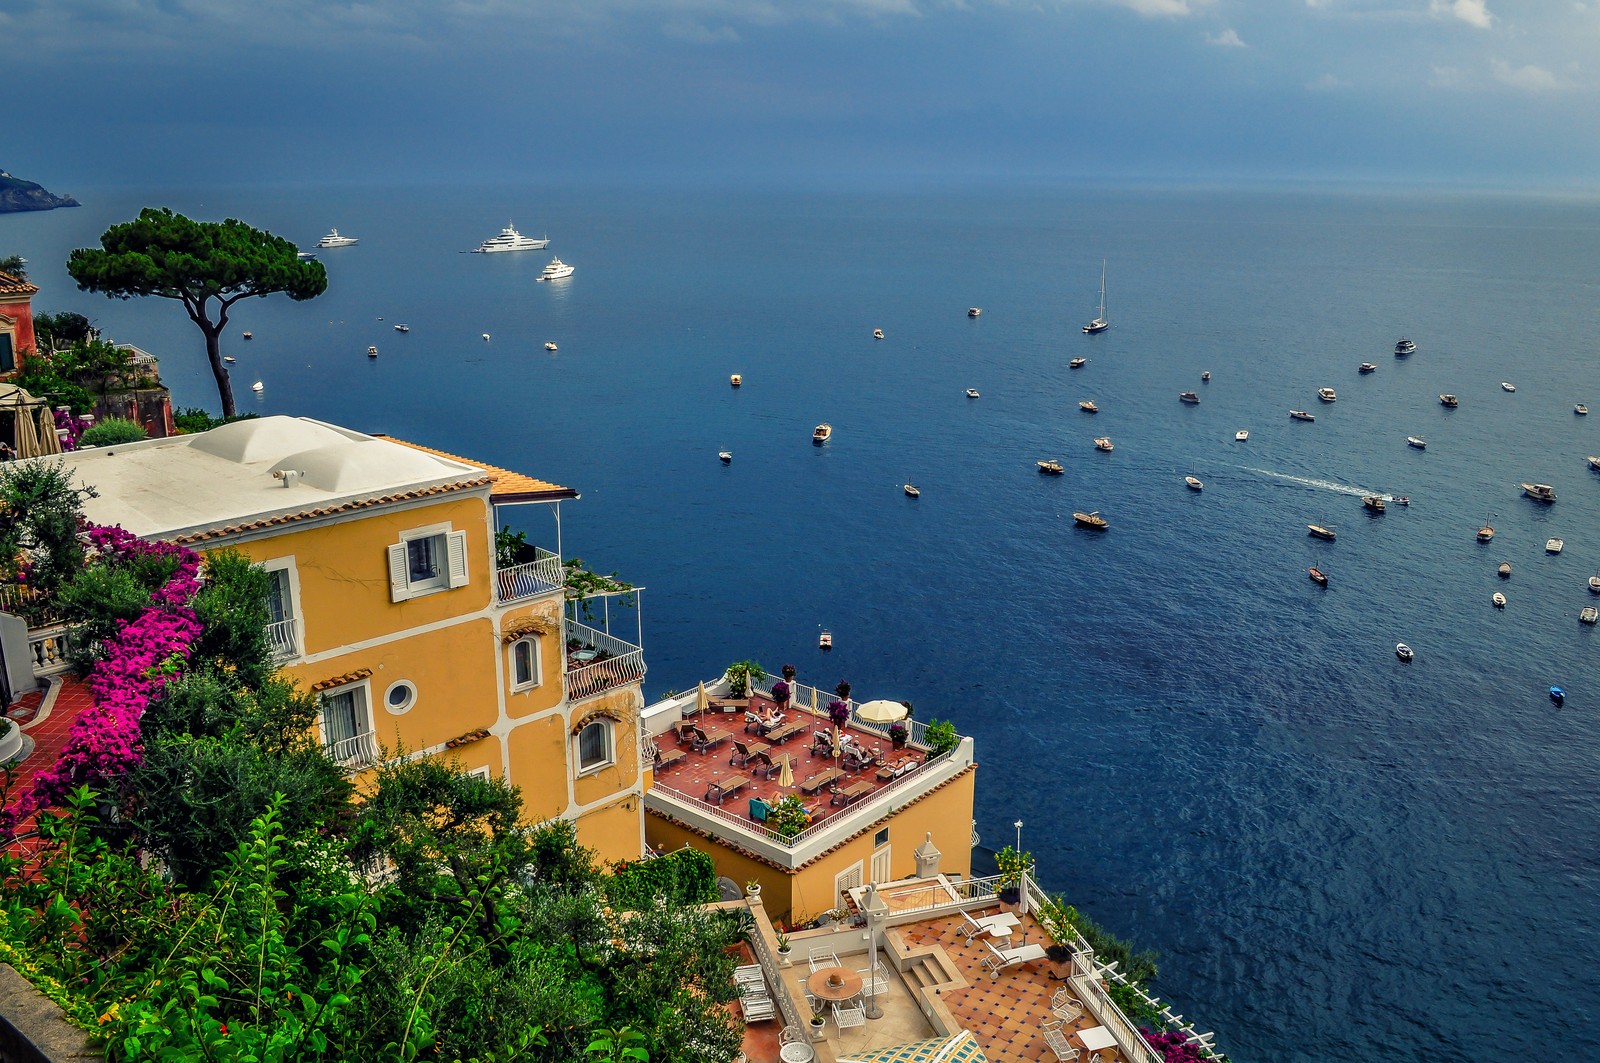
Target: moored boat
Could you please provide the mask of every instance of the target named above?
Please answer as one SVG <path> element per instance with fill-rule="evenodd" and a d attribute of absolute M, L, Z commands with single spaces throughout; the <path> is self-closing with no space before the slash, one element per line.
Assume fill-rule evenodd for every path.
<path fill-rule="evenodd" d="M 1564 547 L 1564 540 L 1556 537 L 1552 537 L 1547 540 L 1545 549 L 1548 554 L 1559 554 Z"/>
<path fill-rule="evenodd" d="M 544 347 L 547 351 L 554 352 L 558 350 L 558 345 L 553 341 L 547 341 L 544 345 Z"/>
<path fill-rule="evenodd" d="M 378 348 L 375 346 L 369 346 L 367 350 L 367 356 L 371 359 L 376 359 L 379 354 Z"/>
<path fill-rule="evenodd" d="M 328 248 L 350 246 L 357 244 L 359 239 L 340 235 L 336 228 L 319 240 L 316 246 L 320 248 Z"/>
<path fill-rule="evenodd" d="M 724 464 L 731 464 L 732 458 L 731 452 L 725 451 L 720 451 L 718 455 L 720 460 Z"/>
<path fill-rule="evenodd" d="M 1309 568 L 1309 578 L 1314 582 L 1321 586 L 1328 587 L 1328 577 L 1324 571 L 1314 566 Z"/>
<path fill-rule="evenodd" d="M 1314 524 L 1307 524 L 1308 534 L 1312 537 L 1326 541 L 1333 541 L 1337 538 L 1334 530 L 1325 526 Z"/>
<path fill-rule="evenodd" d="M 1249 436 L 1248 430 L 1240 430 L 1235 433 L 1235 440 L 1239 442 L 1243 442 L 1248 440 Z"/>
<path fill-rule="evenodd" d="M 1083 400 L 1077 404 L 1082 411 L 1093 414 L 1098 412 L 1098 405 L 1092 400 Z"/>
<path fill-rule="evenodd" d="M 908 484 L 903 485 L 903 491 L 908 497 L 915 498 L 920 497 L 920 490 L 916 487 L 908 483 Z"/>
<path fill-rule="evenodd" d="M 1549 698 L 1558 705 L 1564 704 L 1565 694 L 1563 688 L 1556 686 L 1549 687 Z"/>
<path fill-rule="evenodd" d="M 1492 602 L 1495 607 L 1499 609 L 1505 608 L 1507 601 L 1506 596 L 1500 592 L 1495 592 L 1492 596 Z"/>
<path fill-rule="evenodd" d="M 1395 650 L 1396 655 L 1399 660 L 1406 662 L 1411 661 L 1415 655 L 1413 650 L 1406 643 L 1397 643 Z"/>
<path fill-rule="evenodd" d="M 967 388 L 965 392 L 966 396 L 969 398 L 975 399 L 980 397 L 980 392 L 974 388 Z"/>
<path fill-rule="evenodd" d="M 1378 368 L 1376 364 L 1368 362 L 1362 362 L 1358 367 L 1358 373 L 1365 374 L 1375 372 Z"/>
<path fill-rule="evenodd" d="M 242 334 L 242 338 L 245 340 L 249 340 L 253 339 L 253 333 L 249 331 L 244 331 Z"/>
<path fill-rule="evenodd" d="M 1315 416 L 1306 411 L 1290 409 L 1289 416 L 1292 419 L 1311 422 L 1315 420 Z"/>
<path fill-rule="evenodd" d="M 730 375 L 729 381 L 732 388 L 738 388 L 742 386 L 742 375 L 738 373 L 735 373 Z"/>
<path fill-rule="evenodd" d="M 1578 415 L 1587 415 L 1589 412 L 1587 405 L 1583 403 L 1577 403 L 1574 407 L 1574 413 Z"/>
<path fill-rule="evenodd" d="M 258 379 L 251 386 L 251 391 L 258 393 L 262 392 L 264 389 L 264 382 Z"/>
<path fill-rule="evenodd" d="M 1109 323 L 1106 315 L 1105 304 L 1106 282 L 1106 264 L 1104 259 L 1102 265 L 1102 282 L 1100 288 L 1100 294 L 1096 318 L 1089 323 L 1082 326 L 1082 331 L 1086 334 L 1090 334 L 1102 332 L 1109 328 Z"/>
<path fill-rule="evenodd" d="M 1185 477 L 1185 482 L 1188 487 L 1195 491 L 1202 491 L 1204 486 L 1202 481 L 1192 475 Z"/>
<path fill-rule="evenodd" d="M 1459 404 L 1459 400 L 1456 395 L 1449 393 L 1443 393 L 1439 395 L 1439 400 L 1442 405 L 1448 408 L 1456 408 Z"/>
<path fill-rule="evenodd" d="M 1591 594 L 1600 594 L 1600 575 L 1596 575 L 1588 578 L 1587 585 Z"/>
<path fill-rule="evenodd" d="M 1086 363 L 1087 359 L 1082 357 L 1075 357 L 1069 361 L 1069 367 L 1072 369 L 1078 369 L 1083 367 Z"/>
<path fill-rule="evenodd" d="M 1086 513 L 1077 511 L 1073 514 L 1075 525 L 1099 531 L 1104 531 L 1109 527 L 1108 523 L 1097 511 Z"/>
<path fill-rule="evenodd" d="M 1375 513 L 1381 514 L 1385 512 L 1386 508 L 1385 502 L 1380 496 L 1363 496 L 1362 501 L 1365 508 Z"/>
<path fill-rule="evenodd" d="M 1211 374 L 1209 370 L 1202 372 L 1201 377 L 1202 382 L 1209 383 L 1211 378 Z"/>
<path fill-rule="evenodd" d="M 831 633 L 825 630 L 819 633 L 819 649 L 824 650 L 831 650 L 833 647 L 833 637 Z"/>
<path fill-rule="evenodd" d="M 1061 476 L 1064 472 L 1064 467 L 1059 461 L 1051 459 L 1052 460 L 1039 460 L 1036 464 L 1041 474 Z"/>
<path fill-rule="evenodd" d="M 877 340 L 881 340 L 885 338 L 884 330 L 880 328 L 873 328 L 873 338 Z"/>
<path fill-rule="evenodd" d="M 574 273 L 575 267 L 562 261 L 558 257 L 554 257 L 535 280 L 542 281 L 552 281 L 569 277 Z"/>
<path fill-rule="evenodd" d="M 822 445 L 830 441 L 833 430 L 831 424 L 827 423 L 822 423 L 815 427 L 813 433 L 812 440 L 815 445 Z"/>
<path fill-rule="evenodd" d="M 1586 457 L 1586 460 L 1591 469 L 1596 471 L 1600 471 L 1600 456 L 1595 456 L 1591 455 Z"/>
<path fill-rule="evenodd" d="M 1405 356 L 1414 353 L 1417 348 L 1415 343 L 1407 338 L 1401 338 L 1396 344 L 1394 352 L 1396 356 Z"/>
<path fill-rule="evenodd" d="M 1600 608 L 1593 606 L 1586 606 L 1580 612 L 1579 618 L 1582 623 L 1593 625 L 1600 621 Z"/>
<path fill-rule="evenodd" d="M 1422 438 L 1414 436 L 1408 436 L 1406 441 L 1409 447 L 1425 451 L 1427 444 Z"/>
<path fill-rule="evenodd" d="M 982 307 L 969 307 L 967 312 L 969 318 L 976 318 L 980 316 L 982 312 Z"/>
<path fill-rule="evenodd" d="M 1198 404 L 1200 401 L 1198 394 L 1192 391 L 1180 392 L 1179 397 L 1180 402 L 1188 404 Z"/>
<path fill-rule="evenodd" d="M 1498 567 L 1497 572 L 1498 576 L 1503 579 L 1509 579 L 1512 573 L 1512 565 L 1508 562 L 1502 562 Z"/>
<path fill-rule="evenodd" d="M 1407 496 L 1395 496 L 1391 495 L 1385 500 L 1391 503 L 1409 507 L 1411 499 Z"/>
<path fill-rule="evenodd" d="M 401 333 L 407 333 L 411 330 L 409 324 L 400 323 L 393 326 L 394 330 Z"/>
<path fill-rule="evenodd" d="M 549 241 L 547 236 L 541 239 L 526 237 L 519 233 L 509 221 L 507 227 L 503 228 L 499 235 L 483 241 L 478 248 L 473 249 L 473 253 L 495 253 L 528 250 L 542 250 L 548 247 Z"/>
<path fill-rule="evenodd" d="M 236 358 L 232 356 L 224 356 L 222 360 L 226 363 L 232 364 L 236 362 Z"/>
<path fill-rule="evenodd" d="M 1318 389 L 1317 395 L 1320 400 L 1326 403 L 1331 403 L 1336 401 L 1337 397 L 1335 390 L 1330 387 L 1324 387 Z"/>
<path fill-rule="evenodd" d="M 1114 449 L 1111 439 L 1108 437 L 1096 437 L 1094 443 L 1097 449 L 1108 452 Z"/>
<path fill-rule="evenodd" d="M 1516 388 L 1512 383 L 1503 381 L 1500 385 L 1505 392 L 1515 392 Z"/>
<path fill-rule="evenodd" d="M 1527 497 L 1535 501 L 1548 504 L 1556 502 L 1557 497 L 1552 487 L 1546 484 L 1521 483 L 1522 492 Z"/>
<path fill-rule="evenodd" d="M 1486 520 L 1484 524 L 1480 526 L 1476 534 L 1477 541 L 1481 543 L 1486 543 L 1492 540 L 1495 534 L 1495 528 L 1490 524 Z"/>

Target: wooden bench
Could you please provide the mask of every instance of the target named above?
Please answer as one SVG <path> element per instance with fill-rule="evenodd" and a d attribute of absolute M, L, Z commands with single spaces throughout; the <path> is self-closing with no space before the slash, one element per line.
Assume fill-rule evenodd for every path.
<path fill-rule="evenodd" d="M 735 794 L 749 783 L 748 777 L 740 775 L 733 775 L 709 784 L 705 800 L 710 803 L 720 805 L 726 798 Z"/>
<path fill-rule="evenodd" d="M 807 778 L 799 787 L 802 792 L 808 794 L 813 794 L 832 783 L 841 777 L 842 773 L 839 769 L 830 767 Z"/>
<path fill-rule="evenodd" d="M 841 790 L 836 789 L 830 798 L 830 805 L 843 805 L 848 806 L 871 792 L 875 789 L 874 784 L 866 781 L 858 781 Z"/>

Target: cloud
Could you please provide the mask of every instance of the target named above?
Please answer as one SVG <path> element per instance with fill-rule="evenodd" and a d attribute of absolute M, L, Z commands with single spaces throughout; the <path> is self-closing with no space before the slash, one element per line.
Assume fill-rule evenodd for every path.
<path fill-rule="evenodd" d="M 1115 4 L 1126 8 L 1145 17 L 1186 17 L 1194 13 L 1194 9 L 1188 0 L 1110 0 Z"/>
<path fill-rule="evenodd" d="M 1228 28 L 1219 33 L 1206 35 L 1207 42 L 1217 46 L 1235 48 L 1243 48 L 1247 47 L 1234 29 Z"/>
<path fill-rule="evenodd" d="M 685 19 L 675 19 L 663 24 L 662 33 L 669 38 L 693 44 L 712 44 L 737 43 L 742 38 L 733 27 L 725 25 L 713 29 L 697 21 Z"/>
<path fill-rule="evenodd" d="M 1437 88 L 1452 89 L 1464 87 L 1467 80 L 1459 67 L 1433 65 L 1429 81 L 1430 86 Z"/>
<path fill-rule="evenodd" d="M 1495 79 L 1503 84 L 1523 91 L 1536 93 L 1557 91 L 1564 87 L 1552 72 L 1541 67 L 1533 65 L 1514 67 L 1500 59 L 1491 59 L 1491 70 Z"/>
<path fill-rule="evenodd" d="M 1486 0 L 1430 0 L 1430 14 L 1436 17 L 1451 16 L 1478 28 L 1487 29 L 1491 27 L 1494 17 L 1487 9 Z"/>

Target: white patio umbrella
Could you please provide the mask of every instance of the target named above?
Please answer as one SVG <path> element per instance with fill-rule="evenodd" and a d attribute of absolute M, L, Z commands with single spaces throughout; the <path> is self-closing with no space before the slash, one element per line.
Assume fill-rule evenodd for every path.
<path fill-rule="evenodd" d="M 698 684 L 697 698 L 696 701 L 697 711 L 703 713 L 707 711 L 709 706 L 709 701 L 707 692 L 703 681 Z"/>
<path fill-rule="evenodd" d="M 906 718 L 908 711 L 903 703 L 883 699 L 868 702 L 859 706 L 856 711 L 857 718 L 865 722 L 882 724 L 898 722 Z"/>
<path fill-rule="evenodd" d="M 794 779 L 792 767 L 792 758 L 785 754 L 782 758 L 781 766 L 777 781 L 780 787 L 788 788 L 794 786 Z"/>

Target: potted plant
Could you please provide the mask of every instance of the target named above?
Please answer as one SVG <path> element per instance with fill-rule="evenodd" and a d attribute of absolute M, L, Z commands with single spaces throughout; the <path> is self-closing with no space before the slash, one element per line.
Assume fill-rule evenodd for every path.
<path fill-rule="evenodd" d="M 848 702 L 843 700 L 833 700 L 828 703 L 827 709 L 829 717 L 836 726 L 842 727 L 848 724 L 850 716 L 850 710 Z"/>
<path fill-rule="evenodd" d="M 1008 845 L 996 855 L 996 862 L 999 870 L 998 889 L 998 897 L 1001 903 L 1009 907 L 1020 903 L 1023 875 L 1032 865 L 1031 853 L 1023 852 L 1019 853 L 1012 846 Z"/>
<path fill-rule="evenodd" d="M 816 1011 L 810 1016 L 809 1025 L 811 1041 L 820 1041 L 824 1038 L 826 1017 L 822 1011 Z"/>
<path fill-rule="evenodd" d="M 760 682 L 766 678 L 766 674 L 759 663 L 747 660 L 732 663 L 726 670 L 730 696 L 734 698 L 747 698 L 751 682 Z"/>
<path fill-rule="evenodd" d="M 899 750 L 904 748 L 908 740 L 909 730 L 904 722 L 895 722 L 889 727 L 888 734 L 894 749 Z"/>
<path fill-rule="evenodd" d="M 925 741 L 929 748 L 930 758 L 939 756 L 956 748 L 960 740 L 951 721 L 941 721 L 934 719 L 929 722 L 925 732 Z"/>
<path fill-rule="evenodd" d="M 747 896 L 752 899 L 759 897 L 762 890 L 761 883 L 756 880 L 748 880 L 745 886 Z"/>
<path fill-rule="evenodd" d="M 781 961 L 787 962 L 792 952 L 792 946 L 789 938 L 782 932 L 776 933 L 776 951 Z"/>
<path fill-rule="evenodd" d="M 1052 943 L 1046 947 L 1046 954 L 1051 966 L 1050 977 L 1057 980 L 1065 980 L 1070 976 L 1072 968 L 1070 950 L 1065 946 L 1059 943 Z"/>

